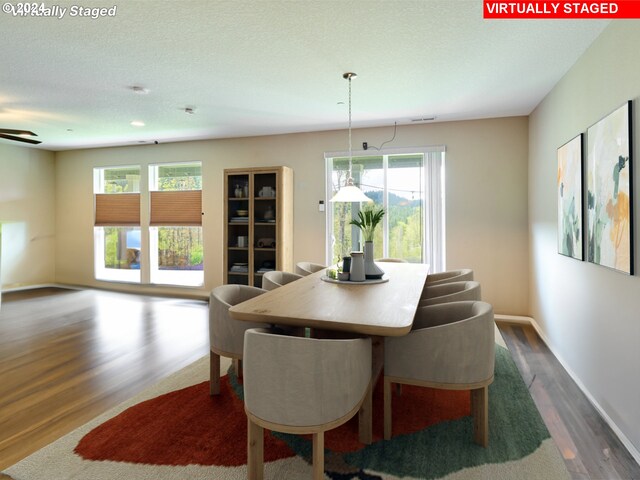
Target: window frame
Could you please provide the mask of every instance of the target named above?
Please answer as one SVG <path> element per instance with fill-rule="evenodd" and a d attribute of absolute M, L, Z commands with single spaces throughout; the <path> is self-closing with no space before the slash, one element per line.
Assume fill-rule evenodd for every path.
<path fill-rule="evenodd" d="M 389 195 L 388 182 L 389 157 L 396 155 L 422 155 L 423 159 L 422 197 L 429 208 L 423 206 L 422 219 L 422 263 L 428 263 L 432 272 L 444 271 L 446 267 L 446 235 L 445 212 L 445 166 L 446 146 L 441 145 L 422 147 L 385 148 L 378 150 L 361 150 L 352 152 L 352 162 L 362 157 L 382 157 L 383 173 L 383 183 L 381 187 L 384 209 L 388 212 L 388 199 Z M 329 200 L 334 194 L 332 181 L 333 167 L 333 159 L 349 157 L 349 151 L 325 152 L 325 202 L 326 208 L 325 223 L 325 261 L 327 265 L 335 264 L 332 241 L 334 216 L 332 207 Z M 385 215 L 382 226 L 383 230 L 383 256 L 387 258 L 389 250 L 389 217 Z"/>
<path fill-rule="evenodd" d="M 198 281 L 182 280 L 176 283 L 166 280 L 169 276 L 166 271 L 161 274 L 162 281 L 157 281 L 158 276 L 154 277 L 153 267 L 154 253 L 157 260 L 158 228 L 199 228 L 202 241 L 202 250 L 204 250 L 204 233 L 202 223 L 202 196 L 203 162 L 200 160 L 125 164 L 119 165 L 99 165 L 93 167 L 94 221 L 93 230 L 94 279 L 101 282 L 118 283 L 126 283 L 149 286 L 155 285 L 176 288 L 202 288 L 205 284 L 204 261 Z M 138 268 L 125 269 L 105 268 L 105 228 L 131 228 L 139 230 L 140 243 Z M 199 188 L 191 188 L 187 190 L 161 190 L 157 189 L 159 168 L 174 166 L 197 166 L 199 170 Z M 169 198 L 179 206 L 188 208 L 199 200 L 198 214 L 187 215 L 181 210 L 157 223 L 152 223 L 151 213 L 153 193 L 167 193 L 159 196 L 164 199 Z M 137 170 L 138 180 L 133 186 L 135 192 L 121 192 L 105 193 L 105 179 L 107 171 L 120 169 Z M 115 201 L 104 202 L 107 213 L 121 205 L 127 210 L 128 220 L 124 221 L 108 219 L 100 224 L 96 224 L 96 198 L 108 195 L 123 196 Z M 132 214 L 130 196 L 138 195 L 138 219 Z M 178 193 L 185 193 L 184 198 L 176 198 Z M 186 277 L 186 271 L 181 274 L 179 278 Z"/>
<path fill-rule="evenodd" d="M 138 229 L 142 234 L 143 228 L 140 212 L 131 211 L 132 206 L 137 204 L 139 209 L 142 195 L 141 188 L 144 168 L 140 163 L 130 164 L 102 166 L 95 166 L 92 171 L 93 177 L 94 221 L 93 228 L 94 280 L 113 283 L 121 283 L 142 284 L 143 276 L 141 262 L 138 268 L 124 269 L 106 267 L 105 262 L 106 249 L 105 244 L 106 240 L 105 229 L 109 228 Z M 117 169 L 138 170 L 138 176 L 137 191 L 129 192 L 119 192 L 105 193 L 105 171 Z M 103 215 L 97 211 L 100 196 L 104 200 L 106 196 L 114 196 L 114 202 L 108 202 L 108 208 L 102 210 L 112 210 L 121 204 L 127 209 L 120 219 L 111 217 L 108 221 L 99 221 L 97 215 Z M 143 244 L 141 243 L 139 251 L 143 251 Z M 137 201 L 132 201 L 136 195 Z"/>
<path fill-rule="evenodd" d="M 186 272 L 174 271 L 174 278 L 184 278 L 180 283 L 169 283 L 168 278 L 172 275 L 160 269 L 158 248 L 160 229 L 199 228 L 204 251 L 204 233 L 202 225 L 202 187 L 203 161 L 194 161 L 164 162 L 148 164 L 148 191 L 149 213 L 147 228 L 148 236 L 148 262 L 147 271 L 150 285 L 155 285 L 185 288 L 201 288 L 205 285 L 204 264 L 202 270 L 195 270 L 201 273 L 200 278 L 194 281 L 194 275 Z M 197 166 L 200 170 L 200 188 L 183 189 L 179 190 L 160 190 L 158 185 L 160 180 L 159 169 L 163 167 L 182 166 L 191 166 Z M 154 220 L 154 197 L 164 203 L 169 198 L 173 199 L 171 203 L 178 205 L 182 203 L 188 210 L 193 210 L 194 201 L 199 204 L 197 215 L 193 212 L 172 212 L 167 215 L 155 215 L 158 218 Z"/>

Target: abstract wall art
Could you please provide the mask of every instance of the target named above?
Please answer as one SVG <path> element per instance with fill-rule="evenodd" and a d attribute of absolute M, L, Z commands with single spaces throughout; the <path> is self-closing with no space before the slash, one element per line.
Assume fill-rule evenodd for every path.
<path fill-rule="evenodd" d="M 581 260 L 583 260 L 583 224 L 582 201 L 583 192 L 582 187 L 583 183 L 582 178 L 583 160 L 582 149 L 583 135 L 580 134 L 559 148 L 557 152 L 558 162 L 557 181 L 558 195 L 558 253 Z"/>
<path fill-rule="evenodd" d="M 588 129 L 587 134 L 587 191 L 587 214 L 588 224 L 587 257 L 589 262 L 609 267 L 628 274 L 633 274 L 633 227 L 632 202 L 631 111 L 632 103 L 629 101 Z"/>

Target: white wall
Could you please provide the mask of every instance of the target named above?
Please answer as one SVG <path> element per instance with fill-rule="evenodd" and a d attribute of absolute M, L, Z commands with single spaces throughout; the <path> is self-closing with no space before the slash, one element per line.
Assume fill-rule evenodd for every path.
<path fill-rule="evenodd" d="M 54 282 L 55 207 L 54 153 L 35 149 L 3 144 L 0 147 L 0 222 L 2 226 L 1 271 L 0 286 L 4 289 Z"/>
<path fill-rule="evenodd" d="M 600 266 L 562 256 L 557 253 L 557 199 L 556 194 L 557 148 L 630 99 L 634 100 L 633 110 L 637 111 L 640 92 L 640 62 L 636 50 L 640 42 L 640 21 L 614 21 L 601 35 L 531 115 L 529 123 L 529 213 L 530 245 L 530 300 L 532 315 L 541 327 L 553 350 L 588 392 L 599 408 L 613 423 L 636 456 L 640 447 L 640 284 L 640 278 L 627 276 Z M 635 199 L 634 206 L 636 220 L 640 205 L 637 187 L 639 151 L 635 146 L 633 151 Z M 640 140 L 640 126 L 634 112 L 632 137 L 634 145 Z M 638 228 L 634 228 L 636 258 L 640 252 Z M 636 272 L 640 263 L 635 261 Z"/>
<path fill-rule="evenodd" d="M 346 150 L 347 131 L 330 131 L 298 134 L 59 152 L 56 156 L 57 225 L 56 260 L 56 281 L 63 283 L 97 286 L 109 286 L 93 279 L 93 232 L 92 169 L 97 166 L 185 161 L 203 161 L 203 186 L 205 253 L 205 288 L 192 293 L 203 295 L 222 281 L 222 181 L 224 168 L 252 166 L 287 165 L 294 169 L 294 261 L 306 260 L 323 263 L 325 248 L 325 217 L 316 207 L 325 194 L 323 152 Z M 527 119 L 522 117 L 473 121 L 400 126 L 391 147 L 447 145 L 446 173 L 447 177 L 447 262 L 449 268 L 472 267 L 481 282 L 485 298 L 493 303 L 497 312 L 511 314 L 528 314 L 527 253 Z M 377 146 L 392 136 L 393 127 L 353 130 L 353 143 L 360 146 L 363 140 Z M 172 292 L 168 288 L 137 287 L 138 291 Z"/>

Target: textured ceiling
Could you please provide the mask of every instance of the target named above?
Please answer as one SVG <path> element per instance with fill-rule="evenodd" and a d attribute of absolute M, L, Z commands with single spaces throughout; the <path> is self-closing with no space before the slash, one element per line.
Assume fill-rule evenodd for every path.
<path fill-rule="evenodd" d="M 279 0 L 225 1 L 97 0 L 90 5 L 117 6 L 116 16 L 96 19 L 66 15 L 63 19 L 14 16 L 0 12 L 0 29 L 4 40 L 0 55 L 0 128 L 33 129 L 43 142 L 38 148 L 57 150 L 88 147 L 258 135 L 346 128 L 347 112 L 347 84 L 341 74 L 351 70 L 359 75 L 353 82 L 353 127 L 406 124 L 419 117 L 436 115 L 436 121 L 443 121 L 529 114 L 607 25 L 608 21 L 482 20 L 482 0 L 394 0 L 377 1 Z M 135 94 L 130 88 L 135 85 L 150 89 L 147 95 Z M 79 3 L 58 0 L 54 3 L 66 8 Z M 131 127 L 131 120 L 144 120 L 146 127 Z M 194 116 L 184 113 L 186 106 L 196 109 Z"/>

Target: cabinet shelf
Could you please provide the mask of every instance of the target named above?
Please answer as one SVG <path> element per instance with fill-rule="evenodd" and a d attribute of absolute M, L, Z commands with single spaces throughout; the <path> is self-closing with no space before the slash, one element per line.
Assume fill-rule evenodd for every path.
<path fill-rule="evenodd" d="M 258 167 L 249 168 L 225 169 L 224 174 L 223 204 L 224 208 L 224 238 L 223 279 L 224 283 L 242 284 L 261 287 L 264 269 L 293 271 L 293 171 L 288 167 Z M 241 263 L 248 266 L 248 273 L 230 271 L 232 266 Z M 244 187 L 249 196 L 235 197 L 234 191 L 239 184 Z M 247 211 L 248 217 L 239 221 L 231 221 L 241 209 Z M 263 191 L 276 192 L 276 195 L 265 197 L 258 196 Z M 260 239 L 265 246 L 273 243 L 275 247 L 257 247 Z M 238 247 L 238 243 L 249 246 Z"/>

